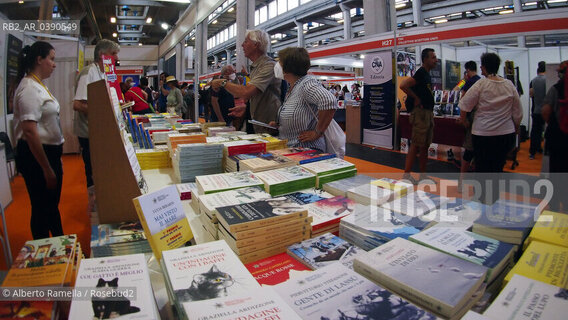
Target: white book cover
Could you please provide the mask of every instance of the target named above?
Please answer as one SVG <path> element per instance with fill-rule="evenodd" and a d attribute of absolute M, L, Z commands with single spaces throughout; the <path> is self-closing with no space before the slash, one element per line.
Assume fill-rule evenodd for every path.
<path fill-rule="evenodd" d="M 315 177 L 316 176 L 305 169 L 299 166 L 294 166 L 272 170 L 256 173 L 257 177 L 264 181 L 268 185 L 273 185 L 299 180 Z"/>
<path fill-rule="evenodd" d="M 198 185 L 205 194 L 208 193 L 220 190 L 234 189 L 243 187 L 256 186 L 260 186 L 264 184 L 256 175 L 249 171 L 243 171 L 241 172 L 236 172 L 199 176 L 195 178 Z"/>
<path fill-rule="evenodd" d="M 562 288 L 548 284 L 519 275 L 514 275 L 498 296 L 484 313 L 487 318 L 498 320 L 509 319 L 513 320 L 522 319 L 561 320 L 567 318 L 566 312 L 568 309 L 568 289 Z"/>
<path fill-rule="evenodd" d="M 335 181 L 329 182 L 323 185 L 323 189 L 329 192 L 330 191 L 336 192 L 340 191 L 342 193 L 334 195 L 341 195 L 346 196 L 347 189 L 348 190 L 364 184 L 368 184 L 372 181 L 377 179 L 375 178 L 361 174 L 355 176 Z"/>
<path fill-rule="evenodd" d="M 69 319 L 107 319 L 111 318 L 130 319 L 145 319 L 154 320 L 158 318 L 146 260 L 144 254 L 118 256 L 101 258 L 82 259 L 80 265 L 75 286 L 76 290 L 83 294 L 72 301 Z"/>
<path fill-rule="evenodd" d="M 179 303 L 226 297 L 238 294 L 250 292 L 259 288 L 259 284 L 242 263 L 226 242 L 221 240 L 162 252 L 163 261 L 173 293 Z"/>
<path fill-rule="evenodd" d="M 420 190 L 415 191 L 402 197 L 386 203 L 381 206 L 392 211 L 402 213 L 414 217 L 418 217 L 438 208 L 443 204 L 448 202 L 453 199 L 447 197 L 425 192 Z"/>
<path fill-rule="evenodd" d="M 310 268 L 315 270 L 338 262 L 351 269 L 353 268 L 353 261 L 357 255 L 362 254 L 363 250 L 330 233 L 325 233 L 323 235 L 294 244 L 288 247 L 287 252 L 299 261 Z"/>
<path fill-rule="evenodd" d="M 265 287 L 247 293 L 229 297 L 184 303 L 183 306 L 189 320 L 198 320 L 213 319 L 218 320 L 261 319 L 268 319 L 302 320 L 271 287 Z"/>
<path fill-rule="evenodd" d="M 354 211 L 357 202 L 342 196 L 338 196 L 320 200 L 307 205 L 308 215 L 313 217 L 312 227 L 320 226 L 321 227 L 327 224 L 332 223 L 338 224 L 341 218 L 350 214 Z"/>
<path fill-rule="evenodd" d="M 246 187 L 238 189 L 215 193 L 203 195 L 199 197 L 201 205 L 205 211 L 206 214 L 214 215 L 216 208 L 221 207 L 252 202 L 265 199 L 271 198 L 271 195 L 259 187 Z"/>
<path fill-rule="evenodd" d="M 480 217 L 486 205 L 473 201 L 464 200 L 460 198 L 452 198 L 452 200 L 440 206 L 440 208 L 432 211 L 422 217 L 424 219 L 429 219 L 437 222 L 436 227 L 453 227 L 463 229 L 470 229 L 475 221 Z"/>
<path fill-rule="evenodd" d="M 323 160 L 320 161 L 312 162 L 300 165 L 303 168 L 317 175 L 331 171 L 346 170 L 350 168 L 354 168 L 356 166 L 351 163 L 340 158 L 332 158 Z"/>
<path fill-rule="evenodd" d="M 288 281 L 274 286 L 274 289 L 303 320 L 337 320 L 360 319 L 408 319 L 417 320 L 436 319 L 435 316 L 384 289 L 351 270 L 339 264 L 335 264 L 292 278 Z"/>
<path fill-rule="evenodd" d="M 430 309 L 449 317 L 455 314 L 469 300 L 485 279 L 487 268 L 420 245 L 401 238 L 397 238 L 363 255 L 356 257 L 354 264 L 354 270 L 384 286 Z"/>
<path fill-rule="evenodd" d="M 363 204 L 370 205 L 375 205 L 375 206 L 383 204 L 395 198 L 395 191 L 387 189 L 377 186 L 368 184 L 358 186 L 347 191 L 347 197 L 358 201 Z"/>

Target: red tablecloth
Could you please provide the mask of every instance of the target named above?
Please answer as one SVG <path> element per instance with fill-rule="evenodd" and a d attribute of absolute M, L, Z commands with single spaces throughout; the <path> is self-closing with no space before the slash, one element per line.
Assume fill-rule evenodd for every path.
<path fill-rule="evenodd" d="M 434 120 L 435 124 L 434 126 L 433 143 L 455 146 L 462 146 L 465 135 L 465 131 L 463 126 L 457 123 L 457 118 L 439 117 L 435 117 Z M 411 138 L 411 127 L 409 121 L 409 114 L 399 114 L 399 126 L 402 138 Z"/>

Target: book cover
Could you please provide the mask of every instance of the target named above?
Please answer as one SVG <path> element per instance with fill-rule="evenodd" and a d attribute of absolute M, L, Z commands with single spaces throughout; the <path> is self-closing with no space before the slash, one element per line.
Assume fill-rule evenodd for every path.
<path fill-rule="evenodd" d="M 447 317 L 452 317 L 470 299 L 477 289 L 481 286 L 486 275 L 487 268 L 420 245 L 401 238 L 397 238 L 363 255 L 357 257 L 354 262 L 354 270 L 392 291 L 401 295 L 418 304 Z"/>
<path fill-rule="evenodd" d="M 72 271 L 72 265 L 77 239 L 77 235 L 73 234 L 56 237 L 27 241 L 21 249 L 8 272 L 2 286 L 9 287 L 57 286 L 68 285 L 67 280 L 67 274 Z"/>
<path fill-rule="evenodd" d="M 536 241 L 532 241 L 520 258 L 505 278 L 504 282 L 507 283 L 516 274 L 520 275 L 556 286 L 568 289 L 568 256 L 568 248 L 551 244 Z"/>
<path fill-rule="evenodd" d="M 284 282 L 290 279 L 290 272 L 293 270 L 300 272 L 305 271 L 310 271 L 312 270 L 286 253 L 282 253 L 253 262 L 245 265 L 245 266 L 253 276 L 257 280 L 259 284 L 271 286 Z"/>
<path fill-rule="evenodd" d="M 500 271 L 511 261 L 515 246 L 511 244 L 506 243 L 471 232 L 452 228 L 437 227 L 427 229 L 417 234 L 411 236 L 409 239 L 423 245 L 449 254 L 486 267 L 489 269 L 487 275 L 487 283 L 490 283 Z"/>
<path fill-rule="evenodd" d="M 356 202 L 348 198 L 341 196 L 337 196 L 332 198 L 319 200 L 308 205 L 307 208 L 309 216 L 313 217 L 312 228 L 315 230 L 322 228 L 331 224 L 339 224 L 340 219 L 350 214 L 355 210 Z"/>
<path fill-rule="evenodd" d="M 353 259 L 364 251 L 361 249 L 330 233 L 327 233 L 320 236 L 289 246 L 287 251 L 288 253 L 313 270 L 321 268 L 334 263 L 339 262 L 352 270 Z"/>
<path fill-rule="evenodd" d="M 348 190 L 352 188 L 358 187 L 358 186 L 370 183 L 372 181 L 376 180 L 375 178 L 361 174 L 352 177 L 325 183 L 322 189 L 334 195 L 339 196 L 346 196 Z"/>
<path fill-rule="evenodd" d="M 396 195 L 395 191 L 379 186 L 368 184 L 358 186 L 347 191 L 347 197 L 365 205 L 372 205 L 377 206 L 393 200 L 395 199 Z"/>
<path fill-rule="evenodd" d="M 408 183 L 398 180 L 385 177 L 374 181 L 370 184 L 377 186 L 387 189 L 392 190 L 396 192 L 398 196 L 403 196 L 414 191 L 414 187 L 412 184 Z"/>
<path fill-rule="evenodd" d="M 438 208 L 443 204 L 450 201 L 451 199 L 447 197 L 425 192 L 420 190 L 418 190 L 402 197 L 386 203 L 381 206 L 390 210 L 414 217 L 418 217 Z"/>
<path fill-rule="evenodd" d="M 90 299 L 83 295 L 75 297 L 71 304 L 69 319 L 104 319 L 120 317 L 120 319 L 157 319 L 155 302 L 151 285 L 149 272 L 144 254 L 135 254 L 112 257 L 83 259 L 80 265 L 76 285 L 77 290 L 89 292 Z"/>
<path fill-rule="evenodd" d="M 315 150 L 308 152 L 304 152 L 296 154 L 288 155 L 284 155 L 287 157 L 291 160 L 301 165 L 301 164 L 305 164 L 313 162 L 318 162 L 322 160 L 333 158 L 337 157 L 336 156 L 335 154 L 325 153 Z"/>
<path fill-rule="evenodd" d="M 464 200 L 460 198 L 452 198 L 452 200 L 444 204 L 442 204 L 440 208 L 432 211 L 420 218 L 424 220 L 432 220 L 437 222 L 433 227 L 446 227 L 459 228 L 465 230 L 470 230 L 473 225 L 474 221 L 478 219 L 487 206 L 478 202 Z"/>
<path fill-rule="evenodd" d="M 214 319 L 218 320 L 263 319 L 267 320 L 272 319 L 302 320 L 284 301 L 281 297 L 276 294 L 271 288 L 260 288 L 260 289 L 242 294 L 229 297 L 202 301 L 191 302 L 183 304 L 184 308 L 189 320 L 197 320 Z"/>
<path fill-rule="evenodd" d="M 181 248 L 162 252 L 163 256 L 163 262 L 171 290 L 176 300 L 176 303 L 180 303 L 226 297 L 256 290 L 260 287 L 258 283 L 239 260 L 235 254 L 224 241 L 215 241 L 194 246 Z"/>
<path fill-rule="evenodd" d="M 183 208 L 175 185 L 169 185 L 159 190 L 137 197 L 132 200 L 151 246 L 154 254 L 158 260 L 161 256 L 161 251 L 182 247 L 193 238 L 193 234 Z"/>
<path fill-rule="evenodd" d="M 275 223 L 294 220 L 294 219 L 307 217 L 307 211 L 302 204 L 298 204 L 295 200 L 289 197 L 283 196 L 282 197 L 272 198 L 265 200 L 242 204 L 217 208 L 217 217 L 219 221 L 229 232 L 234 233 L 244 230 L 257 228 Z"/>
<path fill-rule="evenodd" d="M 0 301 L 0 319 L 36 320 L 47 320 L 56 319 L 56 313 L 57 305 L 55 301 Z"/>
<path fill-rule="evenodd" d="M 233 190 L 203 195 L 199 196 L 201 210 L 211 218 L 215 217 L 216 208 L 232 205 L 247 203 L 270 198 L 272 196 L 259 187 L 246 187 Z"/>
<path fill-rule="evenodd" d="M 316 151 L 314 149 L 299 147 L 287 147 L 289 148 L 285 148 L 271 151 L 272 153 L 281 155 L 286 156 L 303 153 L 308 153 Z"/>
<path fill-rule="evenodd" d="M 568 247 L 568 215 L 561 213 L 549 211 L 544 211 L 539 217 L 528 237 L 524 244 L 527 245 L 534 240 L 562 246 Z"/>
<path fill-rule="evenodd" d="M 223 191 L 245 187 L 264 186 L 263 181 L 259 179 L 256 175 L 249 171 L 243 171 L 239 172 L 234 172 L 201 176 L 196 176 L 196 181 L 200 193 L 204 194 Z"/>
<path fill-rule="evenodd" d="M 265 184 L 269 186 L 274 185 L 305 179 L 313 179 L 315 184 L 315 175 L 306 170 L 299 166 L 292 166 L 294 167 L 289 167 L 267 171 L 257 173 L 257 177 L 262 180 Z"/>
<path fill-rule="evenodd" d="M 355 165 L 349 162 L 339 158 L 331 158 L 325 160 L 303 164 L 300 166 L 318 176 L 321 175 L 350 170 L 355 168 Z"/>
<path fill-rule="evenodd" d="M 521 319 L 540 319 L 557 320 L 566 319 L 566 310 L 568 310 L 568 291 L 564 288 L 548 284 L 518 275 L 514 275 L 509 282 L 489 307 L 483 315 L 491 319 L 508 319 L 512 320 Z"/>
<path fill-rule="evenodd" d="M 538 214 L 536 205 L 527 204 L 504 200 L 498 200 L 493 205 L 485 207 L 480 217 L 475 221 L 474 228 L 479 225 L 518 233 L 522 235 L 526 234 L 534 224 Z"/>
<path fill-rule="evenodd" d="M 436 317 L 404 299 L 371 282 L 353 271 L 341 265 L 330 265 L 274 286 L 275 291 L 305 320 L 389 319 L 425 320 L 436 319 Z"/>

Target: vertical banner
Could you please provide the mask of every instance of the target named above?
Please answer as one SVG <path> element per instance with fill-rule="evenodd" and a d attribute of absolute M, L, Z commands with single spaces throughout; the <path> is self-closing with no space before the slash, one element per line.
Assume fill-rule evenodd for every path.
<path fill-rule="evenodd" d="M 102 55 L 104 70 L 106 76 L 107 86 L 112 93 L 113 90 L 118 98 L 120 104 L 124 104 L 124 98 L 120 86 L 120 82 L 116 74 L 116 70 L 115 65 L 116 62 L 113 56 Z M 109 95 L 112 97 L 112 94 Z"/>
<path fill-rule="evenodd" d="M 442 83 L 442 65 L 440 60 L 430 72 L 431 77 L 432 91 L 437 90 L 443 90 Z"/>
<path fill-rule="evenodd" d="M 6 92 L 6 114 L 13 114 L 13 96 L 15 91 L 18 84 L 16 83 L 18 71 L 19 62 L 18 61 L 18 54 L 22 51 L 23 45 L 23 41 L 19 39 L 11 34 L 7 34 L 6 51 L 6 73 L 5 78 Z"/>
<path fill-rule="evenodd" d="M 363 134 L 363 143 L 365 144 L 393 149 L 394 115 L 395 90 L 393 80 L 393 60 L 391 51 L 384 51 L 382 52 L 366 54 L 364 61 L 364 93 L 363 106 L 361 111 Z"/>
<path fill-rule="evenodd" d="M 444 89 L 449 90 L 453 90 L 462 77 L 460 63 L 455 61 L 446 60 L 445 71 L 445 84 Z"/>

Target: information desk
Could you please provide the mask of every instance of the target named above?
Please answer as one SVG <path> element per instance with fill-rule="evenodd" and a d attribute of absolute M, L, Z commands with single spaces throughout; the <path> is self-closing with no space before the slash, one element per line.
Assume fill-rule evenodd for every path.
<path fill-rule="evenodd" d="M 433 143 L 462 147 L 465 136 L 465 130 L 463 126 L 457 122 L 458 117 L 434 117 L 434 124 Z M 405 113 L 401 113 L 399 116 L 399 123 L 401 138 L 406 138 L 410 140 L 411 136 L 411 126 L 409 122 L 409 114 Z"/>

